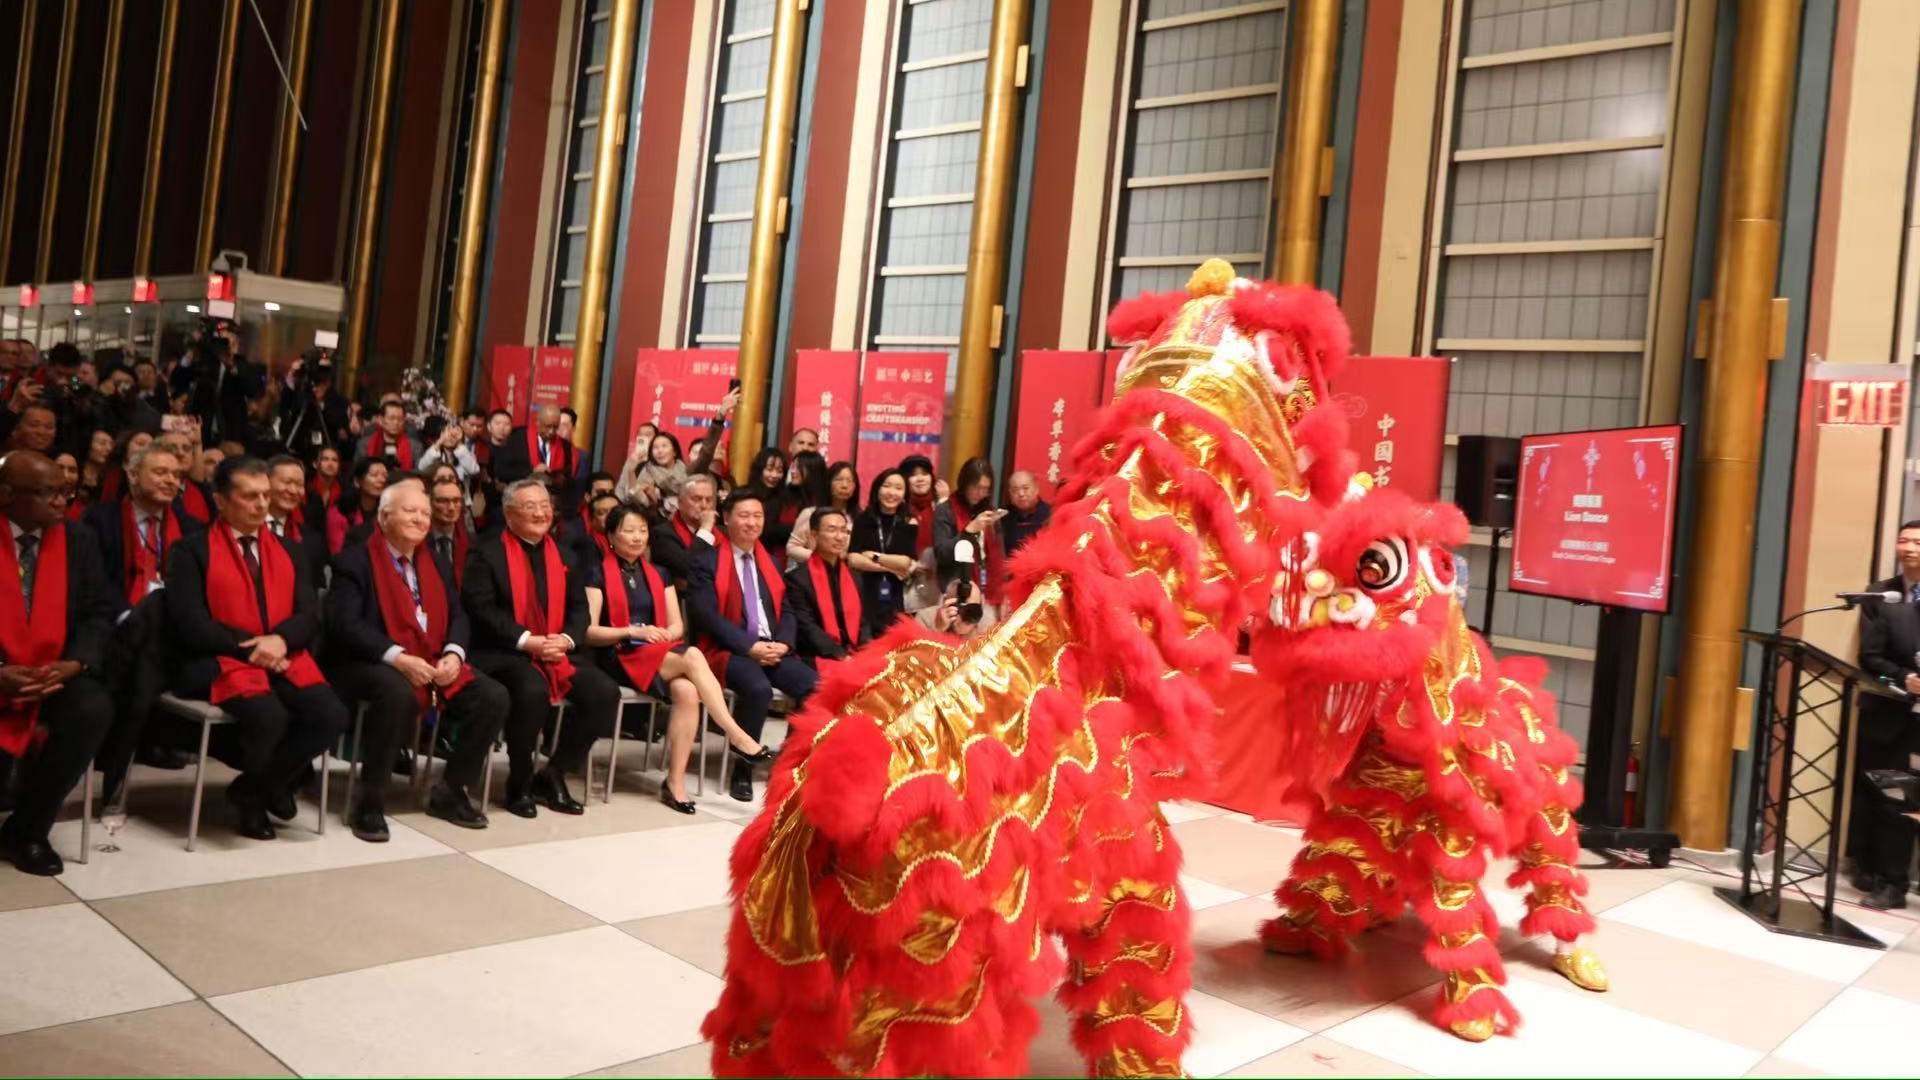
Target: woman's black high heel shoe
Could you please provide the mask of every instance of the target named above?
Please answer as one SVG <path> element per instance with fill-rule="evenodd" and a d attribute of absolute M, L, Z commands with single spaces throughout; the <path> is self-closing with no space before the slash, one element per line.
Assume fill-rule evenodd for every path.
<path fill-rule="evenodd" d="M 741 753 L 737 749 L 733 751 L 740 760 L 750 765 L 770 765 L 778 758 L 778 751 L 770 747 L 763 745 L 760 750 L 751 755 Z"/>
<path fill-rule="evenodd" d="M 659 798 L 663 804 L 680 813 L 690 815 L 696 813 L 696 805 L 691 801 L 685 801 L 674 798 L 669 787 L 663 784 L 660 790 Z"/>

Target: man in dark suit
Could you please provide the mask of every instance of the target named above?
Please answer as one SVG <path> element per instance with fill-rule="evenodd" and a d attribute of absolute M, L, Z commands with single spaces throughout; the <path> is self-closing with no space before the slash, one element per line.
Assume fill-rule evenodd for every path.
<path fill-rule="evenodd" d="M 113 702 L 95 672 L 103 664 L 113 609 L 100 559 L 89 531 L 66 525 L 67 496 L 61 471 L 47 457 L 31 451 L 13 451 L 0 460 L 0 646 L 0 748 L 18 756 L 28 753 L 36 726 L 45 730 L 45 739 L 28 760 L 25 781 L 11 816 L 0 827 L 0 855 L 26 873 L 49 876 L 63 872 L 62 860 L 49 843 L 50 830 L 61 805 L 89 767 L 113 720 Z"/>
<path fill-rule="evenodd" d="M 467 788 L 478 781 L 490 748 L 510 706 L 504 686 L 466 665 L 469 628 L 451 566 L 423 544 L 431 529 L 430 504 L 422 483 L 411 480 L 389 486 L 380 496 L 377 536 L 343 548 L 335 562 L 333 579 L 326 603 L 330 650 L 327 667 L 331 681 L 348 699 L 366 703 L 361 760 L 367 763 L 359 806 L 349 808 L 349 823 L 356 837 L 374 843 L 390 838 L 384 814 L 385 765 L 393 761 L 423 708 L 438 699 L 442 717 L 457 735 L 443 775 L 430 792 L 428 814 L 467 828 L 485 828 L 488 820 L 468 799 Z"/>
<path fill-rule="evenodd" d="M 575 469 L 576 451 L 572 444 L 560 437 L 561 411 L 554 405 L 540 407 L 533 426 L 515 428 L 504 443 L 496 448 L 492 456 L 493 478 L 503 488 L 537 473 L 551 478 L 570 493 Z"/>
<path fill-rule="evenodd" d="M 716 482 L 709 473 L 690 474 L 682 489 L 677 507 L 671 516 L 649 530 L 650 557 L 655 566 L 685 594 L 694 557 L 700 552 L 712 550 L 717 539 Z"/>
<path fill-rule="evenodd" d="M 443 481 L 432 486 L 430 494 L 431 526 L 424 543 L 440 559 L 451 567 L 455 589 L 460 587 L 469 551 L 475 539 L 468 525 L 468 508 L 465 489 L 458 481 Z"/>
<path fill-rule="evenodd" d="M 220 322 L 194 342 L 190 356 L 173 371 L 174 391 L 188 393 L 189 411 L 200 419 L 204 445 L 216 446 L 226 440 L 243 438 L 248 428 L 247 402 L 263 395 L 266 389 L 265 369 L 241 355 L 238 333 L 232 323 Z"/>
<path fill-rule="evenodd" d="M 472 666 L 505 685 L 511 702 L 505 725 L 510 767 L 506 809 L 520 817 L 536 816 L 536 802 L 560 813 L 581 814 L 585 807 L 568 791 L 565 774 L 583 769 L 594 742 L 611 733 L 620 695 L 616 684 L 589 657 L 585 644 L 589 612 L 585 591 L 585 568 L 551 534 L 556 511 L 544 482 L 530 477 L 509 485 L 503 497 L 504 530 L 496 536 L 475 542 L 462 580 L 462 599 L 472 627 Z M 533 751 L 554 703 L 564 699 L 570 703 L 555 751 L 538 775 L 533 770 Z"/>
<path fill-rule="evenodd" d="M 236 832 L 251 839 L 271 840 L 275 834 L 268 814 L 289 821 L 295 813 L 293 789 L 297 776 L 347 727 L 348 713 L 307 650 L 319 640 L 323 623 L 308 568 L 266 530 L 272 480 L 265 462 L 246 457 L 224 460 L 213 474 L 217 520 L 209 530 L 183 537 L 169 554 L 165 592 L 169 637 L 180 659 L 174 674 L 174 691 L 187 698 L 213 701 L 238 721 L 240 775 L 227 790 Z"/>
<path fill-rule="evenodd" d="M 1865 694 L 1860 699 L 1860 730 L 1857 742 L 1857 767 L 1848 843 L 1855 860 L 1854 884 L 1868 895 L 1864 905 L 1881 910 L 1904 907 L 1914 840 L 1910 824 L 1882 803 L 1864 776 L 1870 770 L 1909 769 L 1909 754 L 1920 751 L 1920 716 L 1904 703 Z M 1920 698 L 1920 609 L 1913 606 L 1920 601 L 1920 520 L 1904 522 L 1897 535 L 1896 551 L 1901 573 L 1872 585 L 1872 590 L 1904 593 L 1907 603 L 1863 605 L 1860 618 L 1860 665 L 1867 671 Z"/>
<path fill-rule="evenodd" d="M 268 461 L 271 481 L 270 503 L 267 527 L 282 543 L 290 553 L 306 562 L 310 580 L 320 582 L 328 560 L 324 521 L 314 522 L 306 517 L 308 498 L 305 466 L 296 456 L 282 453 Z"/>
<path fill-rule="evenodd" d="M 840 662 L 867 640 L 859 587 L 845 557 L 851 538 L 851 524 L 845 512 L 833 507 L 815 508 L 811 526 L 814 539 L 813 557 L 793 567 L 787 574 L 788 599 L 797 620 L 796 650 L 801 658 L 823 671 L 823 662 Z"/>
<path fill-rule="evenodd" d="M 373 458 L 385 461 L 390 471 L 414 471 L 422 468 L 422 461 L 426 448 L 418 436 L 408 428 L 405 407 L 400 401 L 390 400 L 381 404 L 376 423 L 363 434 L 356 445 L 355 459 Z"/>
<path fill-rule="evenodd" d="M 757 495 L 745 490 L 730 495 L 722 510 L 726 541 L 695 556 L 690 573 L 689 615 L 701 637 L 700 645 L 726 686 L 735 692 L 734 719 L 758 742 L 775 687 L 800 704 L 816 686 L 817 676 L 794 652 L 798 631 L 793 606 L 785 602 L 785 580 L 759 540 L 765 525 L 764 504 Z M 735 762 L 729 791 L 737 801 L 753 800 L 751 768 Z"/>

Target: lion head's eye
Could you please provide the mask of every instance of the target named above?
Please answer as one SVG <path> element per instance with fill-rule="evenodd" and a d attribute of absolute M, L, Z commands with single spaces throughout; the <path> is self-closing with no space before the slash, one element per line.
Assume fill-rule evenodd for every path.
<path fill-rule="evenodd" d="M 1396 538 L 1375 541 L 1359 555 L 1356 567 L 1356 577 L 1359 584 L 1368 591 L 1377 592 L 1391 591 L 1405 582 L 1409 568 L 1409 560 L 1404 542 Z"/>

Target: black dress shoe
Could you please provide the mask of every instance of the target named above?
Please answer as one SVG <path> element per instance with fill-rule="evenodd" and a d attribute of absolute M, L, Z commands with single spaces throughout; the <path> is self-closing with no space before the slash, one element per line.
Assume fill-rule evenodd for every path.
<path fill-rule="evenodd" d="M 390 835 L 383 808 L 363 803 L 351 817 L 351 829 L 355 837 L 363 841 L 373 843 L 384 843 L 389 841 Z"/>
<path fill-rule="evenodd" d="M 1880 881 L 1878 875 L 1870 871 L 1856 869 L 1850 876 L 1850 885 L 1863 894 L 1872 894 L 1880 888 Z"/>
<path fill-rule="evenodd" d="M 570 794 L 563 776 L 550 770 L 543 770 L 532 779 L 531 793 L 536 801 L 554 811 L 570 815 L 584 815 L 585 807 Z"/>
<path fill-rule="evenodd" d="M 1862 906 L 1881 911 L 1906 908 L 1907 904 L 1904 887 L 1896 883 L 1888 883 L 1882 885 L 1862 901 Z"/>
<path fill-rule="evenodd" d="M 138 748 L 134 760 L 141 765 L 162 770 L 175 771 L 183 769 L 193 761 L 193 756 L 179 749 L 162 745 L 151 745 Z"/>
<path fill-rule="evenodd" d="M 754 798 L 752 778 L 750 770 L 743 768 L 737 768 L 733 771 L 730 783 L 730 794 L 733 799 L 743 802 L 751 802 Z"/>
<path fill-rule="evenodd" d="M 64 866 L 62 858 L 45 839 L 20 841 L 0 831 L 0 856 L 13 863 L 16 868 L 25 873 L 40 876 L 57 876 L 63 872 Z"/>
<path fill-rule="evenodd" d="M 430 793 L 427 811 L 428 815 L 468 829 L 484 829 L 489 824 L 486 815 L 474 807 L 463 790 L 437 782 Z"/>
<path fill-rule="evenodd" d="M 517 797 L 509 798 L 505 804 L 505 809 L 510 813 L 518 817 L 530 819 L 535 818 L 538 812 L 535 800 L 530 794 L 523 794 Z"/>
<path fill-rule="evenodd" d="M 232 804 L 232 821 L 235 832 L 245 838 L 264 841 L 276 839 L 276 833 L 265 809 L 256 803 L 247 802 Z"/>
<path fill-rule="evenodd" d="M 661 802 L 668 807 L 682 814 L 693 815 L 696 811 L 696 805 L 691 801 L 676 799 L 672 794 L 670 789 L 663 784 L 660 790 L 659 797 Z"/>
<path fill-rule="evenodd" d="M 298 812 L 294 796 L 289 792 L 274 792 L 268 796 L 265 808 L 273 817 L 283 822 L 289 822 L 295 818 Z"/>
<path fill-rule="evenodd" d="M 763 745 L 759 751 L 751 755 L 741 753 L 737 750 L 733 751 L 739 762 L 749 766 L 770 765 L 779 757 L 779 750 Z"/>
<path fill-rule="evenodd" d="M 404 777 L 413 777 L 415 764 L 414 756 L 410 750 L 402 749 L 397 755 L 392 767 L 393 774 Z"/>

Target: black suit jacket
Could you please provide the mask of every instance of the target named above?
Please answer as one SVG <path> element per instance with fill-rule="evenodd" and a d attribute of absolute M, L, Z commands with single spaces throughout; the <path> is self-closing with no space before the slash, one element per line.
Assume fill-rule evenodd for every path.
<path fill-rule="evenodd" d="M 682 542 L 674 527 L 672 519 L 649 516 L 649 558 L 664 578 L 685 590 L 691 578 L 693 558 L 700 552 L 713 550 L 713 546 L 696 534 L 693 538 L 691 547 Z"/>
<path fill-rule="evenodd" d="M 99 673 L 105 663 L 107 646 L 118 611 L 112 596 L 111 582 L 106 575 L 97 546 L 89 529 L 71 527 L 70 523 L 62 522 L 46 530 L 65 529 L 67 534 L 67 579 L 63 584 L 67 591 L 67 623 L 66 636 L 61 655 L 62 659 L 76 661 Z M 57 586 L 51 581 L 36 578 L 35 591 L 37 598 L 44 590 Z M 5 543 L 15 543 L 10 530 L 0 526 Z M 0 662 L 15 662 L 10 658 L 0 656 Z"/>
<path fill-rule="evenodd" d="M 514 429 L 504 444 L 493 449 L 491 461 L 494 478 L 501 487 L 531 475 L 537 461 L 529 456 L 528 429 L 523 426 Z M 549 473 L 560 480 L 562 489 L 571 491 L 578 452 L 576 448 L 564 446 L 563 460 L 553 464 Z"/>
<path fill-rule="evenodd" d="M 726 619 L 720 609 L 715 582 L 720 551 L 732 552 L 732 545 L 723 539 L 720 548 L 708 547 L 694 555 L 690 574 L 688 598 L 689 617 L 700 634 L 717 642 L 725 652 L 743 656 L 757 641 L 747 633 L 744 608 L 739 621 Z M 793 648 L 797 643 L 798 626 L 790 594 L 777 615 L 772 639 Z M 771 613 L 772 596 L 756 563 L 755 570 L 760 595 Z"/>
<path fill-rule="evenodd" d="M 851 650 L 842 643 L 839 629 L 826 627 L 825 608 L 816 594 L 809 564 L 803 563 L 789 570 L 786 576 L 787 589 L 786 602 L 796 621 L 797 628 L 796 651 L 803 658 L 843 659 Z M 842 621 L 846 619 L 846 597 L 858 595 L 857 574 L 843 563 L 839 585 L 841 598 L 839 608 Z M 846 628 L 853 637 L 853 648 L 866 644 L 869 636 L 864 625 L 855 624 Z"/>
<path fill-rule="evenodd" d="M 322 581 L 322 573 L 329 563 L 325 518 L 316 525 L 310 517 L 300 525 L 300 538 L 296 541 L 290 534 L 279 538 L 291 557 L 305 562 L 311 580 L 317 584 Z M 291 522 L 287 530 L 291 534 Z"/>
<path fill-rule="evenodd" d="M 189 661 L 220 656 L 245 660 L 250 652 L 238 643 L 252 636 L 219 623 L 211 613 L 206 599 L 210 530 L 184 535 L 168 554 L 163 595 L 171 644 L 178 654 Z M 268 631 L 285 639 L 290 654 L 312 649 L 321 638 L 322 618 L 309 567 L 293 551 L 288 553 L 295 572 L 293 609 L 289 616 Z"/>
<path fill-rule="evenodd" d="M 381 610 L 368 545 L 364 542 L 344 547 L 334 562 L 334 572 L 325 606 L 330 658 L 381 664 L 387 651 L 397 644 L 388 633 Z M 446 645 L 457 646 L 464 653 L 470 642 L 470 630 L 450 564 L 423 546 L 415 557 L 416 572 L 424 573 L 429 564 L 439 573 L 447 600 Z"/>
<path fill-rule="evenodd" d="M 1871 675 L 1885 679 L 1904 689 L 1905 677 L 1917 671 L 1916 652 L 1920 652 L 1920 608 L 1908 603 L 1894 604 L 1869 603 L 1861 606 L 1859 664 Z M 1895 737 L 1911 722 L 1920 723 L 1904 703 L 1872 695 L 1861 695 L 1862 737 L 1882 740 Z M 1897 575 L 1873 584 L 1870 591 L 1909 592 L 1904 580 Z"/>
<path fill-rule="evenodd" d="M 125 587 L 129 570 L 122 529 L 123 497 L 98 504 L 88 509 L 82 519 L 99 553 L 115 620 L 127 608 Z M 180 512 L 176 504 L 168 508 L 179 525 L 183 542 L 192 533 L 204 530 L 204 526 L 189 516 Z M 170 550 L 162 550 L 162 569 L 164 578 L 165 561 L 170 555 Z"/>
<path fill-rule="evenodd" d="M 520 542 L 510 532 L 504 531 L 494 536 L 476 540 L 470 548 L 461 590 L 462 601 L 471 627 L 472 647 L 476 650 L 515 652 L 521 635 L 531 631 L 520 623 L 514 604 L 503 544 Z M 576 642 L 576 653 L 584 651 L 589 611 L 585 591 L 585 571 L 567 545 L 556 542 L 565 572 L 564 621 L 560 631 Z M 544 600 L 550 582 L 542 583 L 545 559 L 528 556 L 536 594 Z"/>

